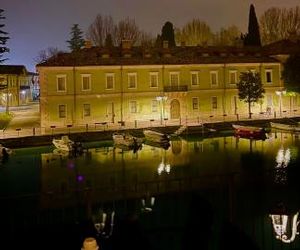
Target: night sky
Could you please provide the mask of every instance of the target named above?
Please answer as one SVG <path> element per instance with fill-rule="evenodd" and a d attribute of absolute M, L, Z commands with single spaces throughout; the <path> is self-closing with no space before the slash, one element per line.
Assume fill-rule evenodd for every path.
<path fill-rule="evenodd" d="M 4 10 L 4 14 L 6 18 L 4 21 L 5 26 L 4 30 L 8 32 L 11 39 L 7 42 L 11 52 L 5 56 L 10 59 L 5 63 L 10 64 L 22 64 L 26 66 L 28 70 L 35 71 L 35 64 L 34 59 L 38 54 L 39 51 L 48 47 L 57 47 L 63 50 L 67 50 L 67 45 L 65 41 L 69 39 L 70 27 L 77 22 L 84 32 L 93 21 L 97 14 L 111 15 L 116 22 L 128 16 L 135 19 L 140 28 L 151 33 L 155 36 L 161 31 L 161 28 L 166 21 L 171 21 L 175 27 L 181 27 L 187 22 L 194 18 L 198 18 L 207 22 L 214 31 L 222 27 L 235 24 L 245 33 L 247 29 L 249 7 L 252 2 L 255 6 L 257 16 L 270 7 L 274 6 L 281 7 L 292 7 L 300 4 L 300 0 L 186 0 L 75 0 L 1 0 L 0 4 L 0 8 Z"/>

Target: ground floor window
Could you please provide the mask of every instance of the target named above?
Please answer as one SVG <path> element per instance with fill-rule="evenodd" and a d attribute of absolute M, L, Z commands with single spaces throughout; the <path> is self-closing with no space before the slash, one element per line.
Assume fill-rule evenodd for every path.
<path fill-rule="evenodd" d="M 215 96 L 214 95 L 211 99 L 212 108 L 213 110 L 217 109 L 217 97 Z"/>
<path fill-rule="evenodd" d="M 90 115 L 90 104 L 84 104 L 83 107 L 83 113 L 84 117 L 89 117 Z"/>
<path fill-rule="evenodd" d="M 152 105 L 151 106 L 152 112 L 157 112 L 158 110 L 158 101 L 156 100 L 152 100 L 152 104 L 151 102 Z"/>
<path fill-rule="evenodd" d="M 135 101 L 130 101 L 130 113 L 137 113 L 137 102 Z"/>
<path fill-rule="evenodd" d="M 59 105 L 59 118 L 66 118 L 66 105 Z"/>
<path fill-rule="evenodd" d="M 197 97 L 193 97 L 192 100 L 192 106 L 193 110 L 198 110 L 199 108 L 199 99 Z"/>

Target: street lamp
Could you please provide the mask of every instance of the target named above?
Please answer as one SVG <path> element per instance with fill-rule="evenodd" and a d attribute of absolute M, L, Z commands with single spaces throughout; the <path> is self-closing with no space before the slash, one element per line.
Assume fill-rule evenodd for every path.
<path fill-rule="evenodd" d="M 162 96 L 157 96 L 156 99 L 160 104 L 160 114 L 161 126 L 163 123 L 163 119 L 165 115 L 164 112 L 164 103 L 167 99 L 169 97 L 165 96 L 160 95 Z"/>
<path fill-rule="evenodd" d="M 282 95 L 285 95 L 286 93 L 286 91 L 284 90 L 277 90 L 279 91 L 275 91 L 276 95 L 280 96 L 279 97 L 279 108 L 280 116 L 282 116 Z"/>

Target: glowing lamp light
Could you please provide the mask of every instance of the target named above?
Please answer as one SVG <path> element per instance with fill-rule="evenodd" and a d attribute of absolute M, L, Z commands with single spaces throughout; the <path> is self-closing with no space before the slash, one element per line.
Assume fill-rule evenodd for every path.
<path fill-rule="evenodd" d="M 69 169 L 73 169 L 75 166 L 74 162 L 68 162 L 67 166 Z"/>
<path fill-rule="evenodd" d="M 164 172 L 168 174 L 170 173 L 171 169 L 171 168 L 170 164 L 165 164 L 163 161 L 161 162 L 160 163 L 157 170 L 158 174 L 160 175 Z"/>
<path fill-rule="evenodd" d="M 78 176 L 76 178 L 78 182 L 82 182 L 84 180 L 84 176 L 80 175 L 76 175 Z"/>
<path fill-rule="evenodd" d="M 289 216 L 288 215 L 284 215 L 270 214 L 272 221 L 273 228 L 276 235 L 276 239 L 280 240 L 285 243 L 290 243 L 294 241 L 297 234 L 298 236 L 299 232 L 297 231 L 297 227 L 299 223 L 298 218 L 299 213 L 297 212 L 293 217 L 291 224 L 291 236 L 289 239 L 287 235 L 288 231 L 287 229 L 288 229 L 287 225 L 288 225 Z"/>
<path fill-rule="evenodd" d="M 26 93 L 25 89 L 24 91 L 23 89 L 21 92 L 22 95 L 25 95 Z"/>

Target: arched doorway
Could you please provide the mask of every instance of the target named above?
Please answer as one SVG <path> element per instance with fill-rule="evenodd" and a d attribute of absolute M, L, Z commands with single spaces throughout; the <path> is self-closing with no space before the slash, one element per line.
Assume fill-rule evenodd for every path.
<path fill-rule="evenodd" d="M 170 106 L 170 118 L 173 119 L 179 119 L 180 117 L 180 104 L 178 100 L 176 99 L 175 99 L 171 101 Z"/>

